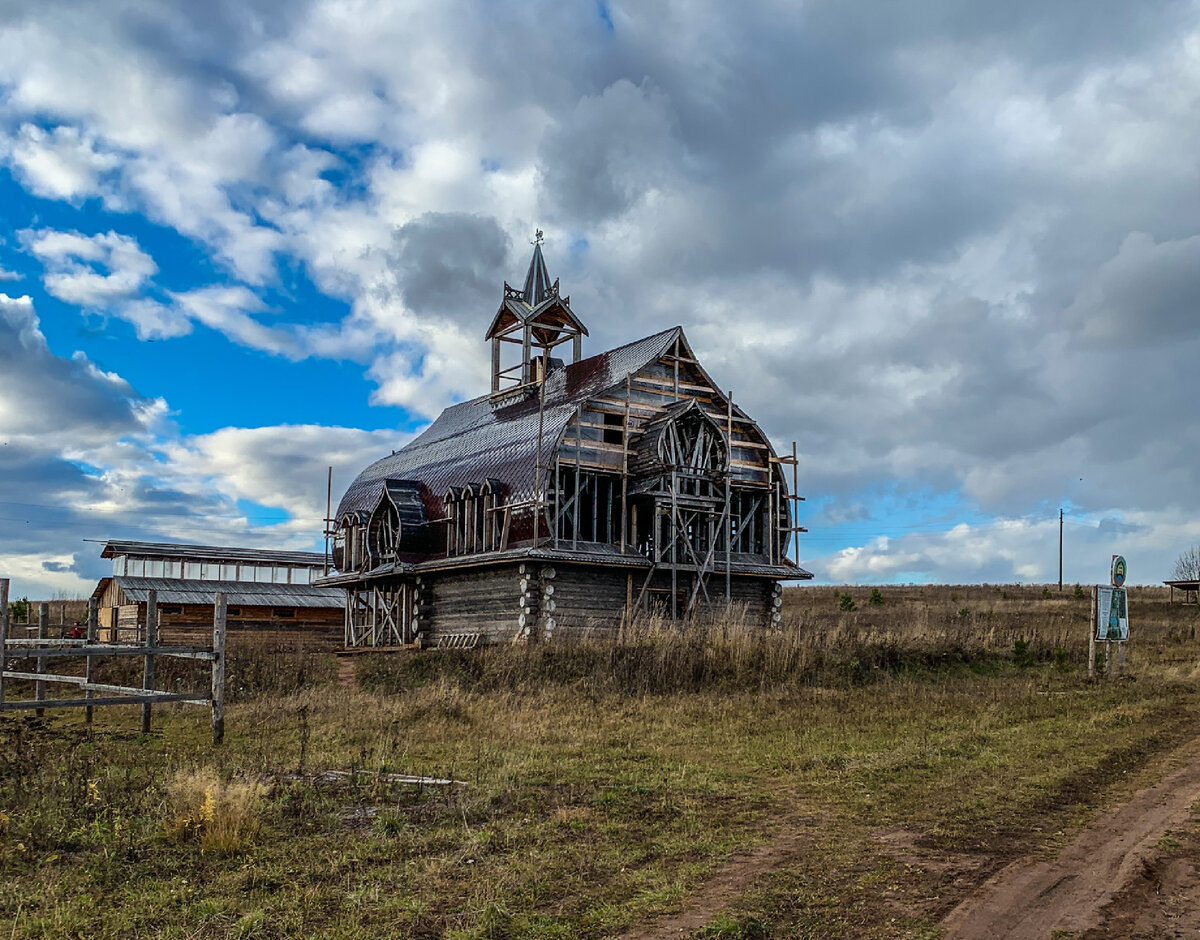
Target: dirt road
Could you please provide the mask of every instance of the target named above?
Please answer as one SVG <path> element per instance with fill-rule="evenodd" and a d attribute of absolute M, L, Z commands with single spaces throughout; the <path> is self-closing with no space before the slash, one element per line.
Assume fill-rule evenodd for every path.
<path fill-rule="evenodd" d="M 1167 830 L 1188 826 L 1192 804 L 1200 800 L 1200 739 L 1195 739 L 1175 753 L 1172 762 L 1176 767 L 1155 784 L 1137 792 L 1129 801 L 1101 812 L 1094 822 L 1052 860 L 1020 859 L 997 873 L 952 911 L 942 922 L 946 938 L 1047 938 L 1055 931 L 1083 932 L 1096 927 L 1103 933 L 1106 922 L 1137 915 L 1126 907 L 1152 903 L 1133 888 L 1155 871 L 1161 852 L 1160 841 Z M 1195 876 L 1194 867 L 1170 866 L 1179 891 L 1187 891 L 1187 869 Z M 1121 895 L 1121 909 L 1104 909 Z"/>
<path fill-rule="evenodd" d="M 1200 800 L 1200 738 L 1195 738 L 1173 753 L 1165 775 L 1124 802 L 1100 811 L 1094 821 L 1053 859 L 1021 858 L 991 876 L 942 920 L 945 940 L 1003 937 L 1018 940 L 1042 940 L 1058 933 L 1093 940 L 1138 937 L 1200 937 L 1200 870 L 1200 820 L 1192 819 L 1191 807 Z M 804 848 L 813 831 L 803 822 L 792 821 L 770 842 L 731 860 L 687 900 L 683 911 L 654 919 L 625 934 L 620 940 L 659 940 L 694 936 L 720 912 L 736 906 L 748 888 L 763 874 L 788 865 Z M 984 858 L 940 857 L 926 850 L 908 857 L 917 834 L 899 831 L 880 834 L 877 838 L 885 850 L 929 871 L 952 870 L 968 879 L 972 869 L 984 864 Z"/>

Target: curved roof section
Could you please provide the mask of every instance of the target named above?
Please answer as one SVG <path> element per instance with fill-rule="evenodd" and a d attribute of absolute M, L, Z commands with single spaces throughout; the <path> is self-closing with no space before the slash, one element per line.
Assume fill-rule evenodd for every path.
<path fill-rule="evenodd" d="M 339 503 L 336 518 L 373 510 L 388 479 L 418 480 L 422 485 L 427 514 L 431 520 L 445 516 L 441 498 L 451 487 L 461 487 L 493 478 L 505 486 L 512 501 L 534 497 L 537 487 L 539 400 L 537 387 L 526 387 L 518 391 L 483 396 L 448 407 L 430 427 L 402 449 L 368 466 L 351 485 Z M 683 329 L 675 327 L 550 372 L 546 378 L 541 440 L 544 453 L 549 453 L 571 420 L 578 405 L 622 383 L 627 375 L 644 367 L 668 352 Z"/>

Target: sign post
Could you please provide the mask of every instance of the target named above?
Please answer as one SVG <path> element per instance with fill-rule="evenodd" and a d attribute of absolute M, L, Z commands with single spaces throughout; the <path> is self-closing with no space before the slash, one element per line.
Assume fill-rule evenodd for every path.
<path fill-rule="evenodd" d="M 1110 678 L 1117 674 L 1123 674 L 1125 662 L 1125 644 L 1129 639 L 1128 595 L 1125 586 L 1127 574 L 1126 561 L 1121 555 L 1113 555 L 1110 570 L 1110 584 L 1093 586 L 1093 591 L 1089 648 L 1088 674 L 1090 679 L 1095 676 L 1095 650 L 1097 642 L 1105 642 L 1105 671 Z"/>

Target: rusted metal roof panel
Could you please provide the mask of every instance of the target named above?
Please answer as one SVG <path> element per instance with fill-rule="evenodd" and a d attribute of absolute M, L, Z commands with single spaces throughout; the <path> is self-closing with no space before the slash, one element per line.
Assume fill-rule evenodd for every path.
<path fill-rule="evenodd" d="M 481 483 L 489 477 L 502 482 L 509 502 L 517 502 L 535 496 L 538 483 L 539 390 L 533 387 L 508 395 L 487 395 L 448 407 L 429 428 L 402 449 L 366 468 L 345 493 L 336 512 L 339 520 L 351 513 L 368 513 L 375 508 L 387 479 L 419 480 L 428 520 L 445 518 L 442 498 L 449 488 Z M 542 419 L 542 460 L 546 460 L 579 404 L 621 384 L 626 376 L 657 360 L 670 349 L 681 328 L 676 327 L 548 373 Z"/>

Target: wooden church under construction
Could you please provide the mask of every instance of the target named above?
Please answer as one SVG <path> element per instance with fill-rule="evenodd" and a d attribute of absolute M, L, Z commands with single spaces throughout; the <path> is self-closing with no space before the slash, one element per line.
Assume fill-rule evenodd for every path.
<path fill-rule="evenodd" d="M 781 581 L 812 577 L 786 556 L 789 543 L 802 530 L 794 520 L 795 454 L 779 457 L 758 425 L 720 390 L 699 363 L 679 326 L 588 358 L 581 357 L 586 327 L 549 276 L 538 236 L 522 290 L 504 285 L 503 298 L 484 339 L 491 342 L 491 393 L 449 407 L 413 442 L 367 467 L 349 487 L 332 519 L 334 573 L 318 583 L 345 587 L 347 646 L 455 646 L 615 632 L 631 611 L 650 610 L 673 620 L 732 604 L 745 611 L 747 623 L 767 626 L 779 620 Z"/>

